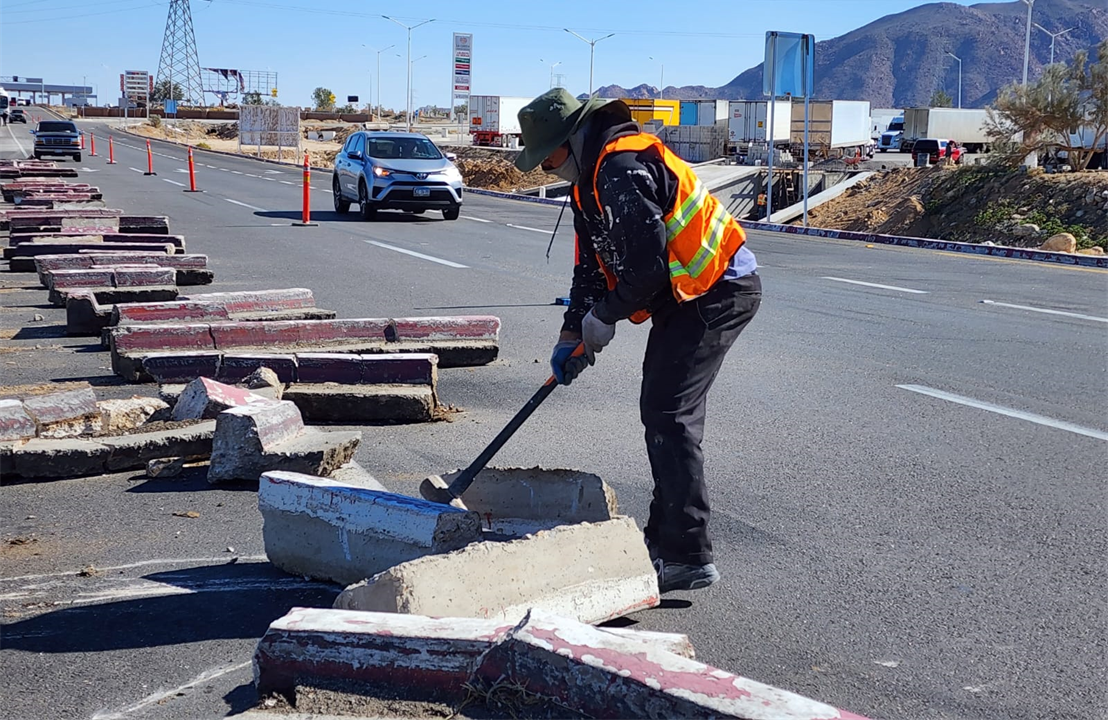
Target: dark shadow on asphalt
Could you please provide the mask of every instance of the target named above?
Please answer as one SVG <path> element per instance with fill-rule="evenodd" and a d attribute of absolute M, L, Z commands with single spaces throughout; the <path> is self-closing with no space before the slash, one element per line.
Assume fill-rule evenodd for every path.
<path fill-rule="evenodd" d="M 373 221 L 362 221 L 354 209 L 345 214 L 340 214 L 334 211 L 312 211 L 311 215 L 311 222 L 360 222 L 368 226 L 384 223 L 427 222 L 443 222 L 441 215 L 438 211 L 427 211 L 427 214 L 421 215 L 399 211 L 381 211 L 377 213 Z M 303 217 L 300 210 L 289 210 L 287 211 L 263 211 L 254 213 L 257 217 L 298 221 Z"/>
<path fill-rule="evenodd" d="M 208 465 L 185 468 L 179 476 L 166 478 L 148 478 L 142 474 L 134 476 L 133 480 L 142 482 L 128 488 L 126 492 L 139 494 L 150 493 L 172 493 L 210 491 L 239 491 L 258 492 L 258 482 L 222 483 L 215 485 L 208 483 L 207 479 Z"/>
<path fill-rule="evenodd" d="M 222 639 L 259 639 L 272 621 L 284 615 L 293 607 L 330 607 L 341 588 L 288 576 L 267 563 L 227 564 L 149 574 L 143 578 L 190 590 L 188 594 L 176 594 L 72 607 L 4 625 L 4 649 L 39 653 L 81 653 L 168 646 Z"/>
<path fill-rule="evenodd" d="M 66 325 L 52 325 L 48 326 L 26 326 L 19 330 L 12 338 L 16 340 L 35 339 L 47 339 L 62 338 L 66 337 Z"/>
<path fill-rule="evenodd" d="M 55 378 L 51 378 L 50 381 L 58 383 L 73 382 L 85 382 L 95 387 L 114 387 L 126 385 L 132 385 L 123 378 L 115 375 L 107 375 L 103 376 L 79 376 Z M 152 389 L 152 393 L 156 394 L 156 390 Z"/>
<path fill-rule="evenodd" d="M 234 715 L 242 713 L 255 707 L 259 704 L 259 700 L 256 688 L 253 682 L 249 682 L 238 686 L 222 697 L 228 706 L 228 715 Z"/>

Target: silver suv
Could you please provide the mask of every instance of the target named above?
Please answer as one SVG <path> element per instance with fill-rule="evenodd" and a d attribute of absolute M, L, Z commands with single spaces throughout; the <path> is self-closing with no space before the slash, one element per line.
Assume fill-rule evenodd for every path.
<path fill-rule="evenodd" d="M 429 210 L 441 210 L 446 221 L 459 218 L 462 201 L 462 177 L 449 155 L 444 155 L 427 136 L 418 133 L 358 132 L 351 135 L 335 159 L 332 190 L 335 210 L 339 213 L 346 213 L 355 202 L 362 219 L 372 220 L 379 209 L 397 209 L 419 214 Z"/>

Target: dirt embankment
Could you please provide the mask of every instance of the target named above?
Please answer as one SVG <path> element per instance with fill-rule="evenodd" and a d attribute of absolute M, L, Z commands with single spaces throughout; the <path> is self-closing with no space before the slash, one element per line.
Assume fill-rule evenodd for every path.
<path fill-rule="evenodd" d="M 845 191 L 843 195 L 811 211 L 810 223 L 816 227 L 1022 247 L 1036 247 L 1055 234 L 1067 232 L 1075 236 L 1078 250 L 1108 246 L 1108 173 L 1098 172 L 1054 174 L 1016 172 L 985 167 L 934 167 L 928 168 L 899 168 L 879 173 Z"/>
<path fill-rule="evenodd" d="M 466 186 L 494 190 L 509 191 L 526 189 L 557 182 L 558 178 L 538 169 L 525 173 L 519 171 L 513 164 L 519 151 L 505 151 L 469 146 L 451 146 L 443 149 L 457 156 L 456 165 L 462 173 Z"/>

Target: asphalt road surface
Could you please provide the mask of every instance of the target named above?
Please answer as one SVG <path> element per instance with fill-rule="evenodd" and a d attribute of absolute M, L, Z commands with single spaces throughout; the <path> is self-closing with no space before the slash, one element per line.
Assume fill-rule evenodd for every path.
<path fill-rule="evenodd" d="M 750 232 L 765 288 L 763 308 L 727 358 L 711 397 L 705 451 L 715 513 L 712 523 L 722 581 L 705 591 L 667 595 L 663 607 L 631 618 L 641 628 L 687 633 L 706 662 L 876 718 L 1103 718 L 1106 702 L 1106 523 L 1108 272 Z M 223 715 L 252 705 L 250 654 L 267 624 L 293 605 L 327 604 L 339 588 L 284 576 L 266 564 L 253 489 L 209 489 L 201 475 L 156 481 L 128 472 L 102 478 L 8 485 L 2 488 L 3 557 L 0 714 L 12 718 L 187 718 Z M 366 428 L 358 459 L 392 489 L 415 494 L 419 478 L 466 465 L 543 380 L 563 310 L 551 302 L 568 291 L 573 239 L 565 217 L 548 261 L 544 258 L 559 208 L 468 195 L 461 219 L 383 213 L 371 224 L 332 212 L 329 174 L 312 175 L 313 228 L 291 227 L 300 212 L 300 170 L 197 151 L 199 194 L 185 193 L 184 150 L 156 142 L 155 177 L 146 177 L 143 141 L 116 134 L 116 165 L 105 165 L 102 127 L 90 122 L 101 157 L 85 157 L 81 179 L 101 187 L 110 207 L 167 215 L 192 252 L 208 253 L 217 279 L 211 291 L 305 286 L 341 317 L 493 313 L 503 319 L 501 359 L 490 366 L 441 372 L 440 398 L 466 410 L 454 423 Z M 624 512 L 644 521 L 651 484 L 636 404 L 647 327 L 620 325 L 615 341 L 576 383 L 555 393 L 496 459 L 499 465 L 570 467 L 598 473 L 616 489 Z M 155 391 L 117 383 L 96 345 L 64 337 L 64 317 L 25 276 L 2 276 L 0 326 L 12 337 L 0 359 L 5 385 L 90 377 L 105 397 Z M 11 136 L 0 128 L 0 153 L 18 154 Z M 172 513 L 197 510 L 196 520 Z"/>

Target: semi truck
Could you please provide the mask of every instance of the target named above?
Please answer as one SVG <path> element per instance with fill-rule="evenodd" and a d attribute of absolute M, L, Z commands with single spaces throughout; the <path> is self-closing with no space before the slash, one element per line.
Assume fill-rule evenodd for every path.
<path fill-rule="evenodd" d="M 721 125 L 726 127 L 728 123 L 730 102 L 726 100 L 700 100 L 698 101 L 684 101 L 680 102 L 679 124 L 689 126 L 706 126 Z"/>
<path fill-rule="evenodd" d="M 7 124 L 9 117 L 9 111 L 10 97 L 7 92 L 3 87 L 0 87 L 0 122 Z"/>
<path fill-rule="evenodd" d="M 905 121 L 901 147 L 901 151 L 911 152 L 912 146 L 917 139 L 929 138 L 955 141 L 970 153 L 987 152 L 990 140 L 986 132 L 987 110 L 981 109 L 928 108 L 910 108 L 905 111 Z"/>
<path fill-rule="evenodd" d="M 903 110 L 899 109 L 883 108 L 873 108 L 870 114 L 870 128 L 871 138 L 875 143 L 879 142 L 881 135 L 885 133 L 888 127 L 896 117 L 903 118 Z"/>
<path fill-rule="evenodd" d="M 732 149 L 740 153 L 751 144 L 768 142 L 769 114 L 770 106 L 768 100 L 730 101 L 727 124 L 728 130 L 728 142 Z M 773 132 L 774 144 L 779 146 L 788 145 L 793 101 L 787 99 L 774 101 L 773 112 Z"/>
<path fill-rule="evenodd" d="M 830 100 L 826 101 L 810 101 L 809 106 L 809 119 L 808 132 L 810 153 L 828 157 L 836 156 L 871 155 L 873 144 L 870 133 L 870 103 L 865 101 Z M 805 107 L 803 102 L 793 102 L 791 117 L 791 146 L 796 156 L 803 152 Z"/>
<path fill-rule="evenodd" d="M 499 146 L 506 147 L 519 140 L 521 133 L 518 117 L 519 111 L 530 102 L 531 98 L 521 97 L 486 95 L 472 95 L 469 100 L 469 129 L 474 145 L 483 146 Z"/>
<path fill-rule="evenodd" d="M 886 129 L 881 134 L 877 144 L 877 149 L 879 152 L 896 151 L 901 151 L 902 138 L 904 129 L 904 116 L 900 115 L 892 119 Z"/>
<path fill-rule="evenodd" d="M 681 102 L 676 100 L 625 98 L 621 100 L 630 108 L 632 119 L 642 126 L 652 123 L 664 126 L 675 126 L 680 124 Z"/>

